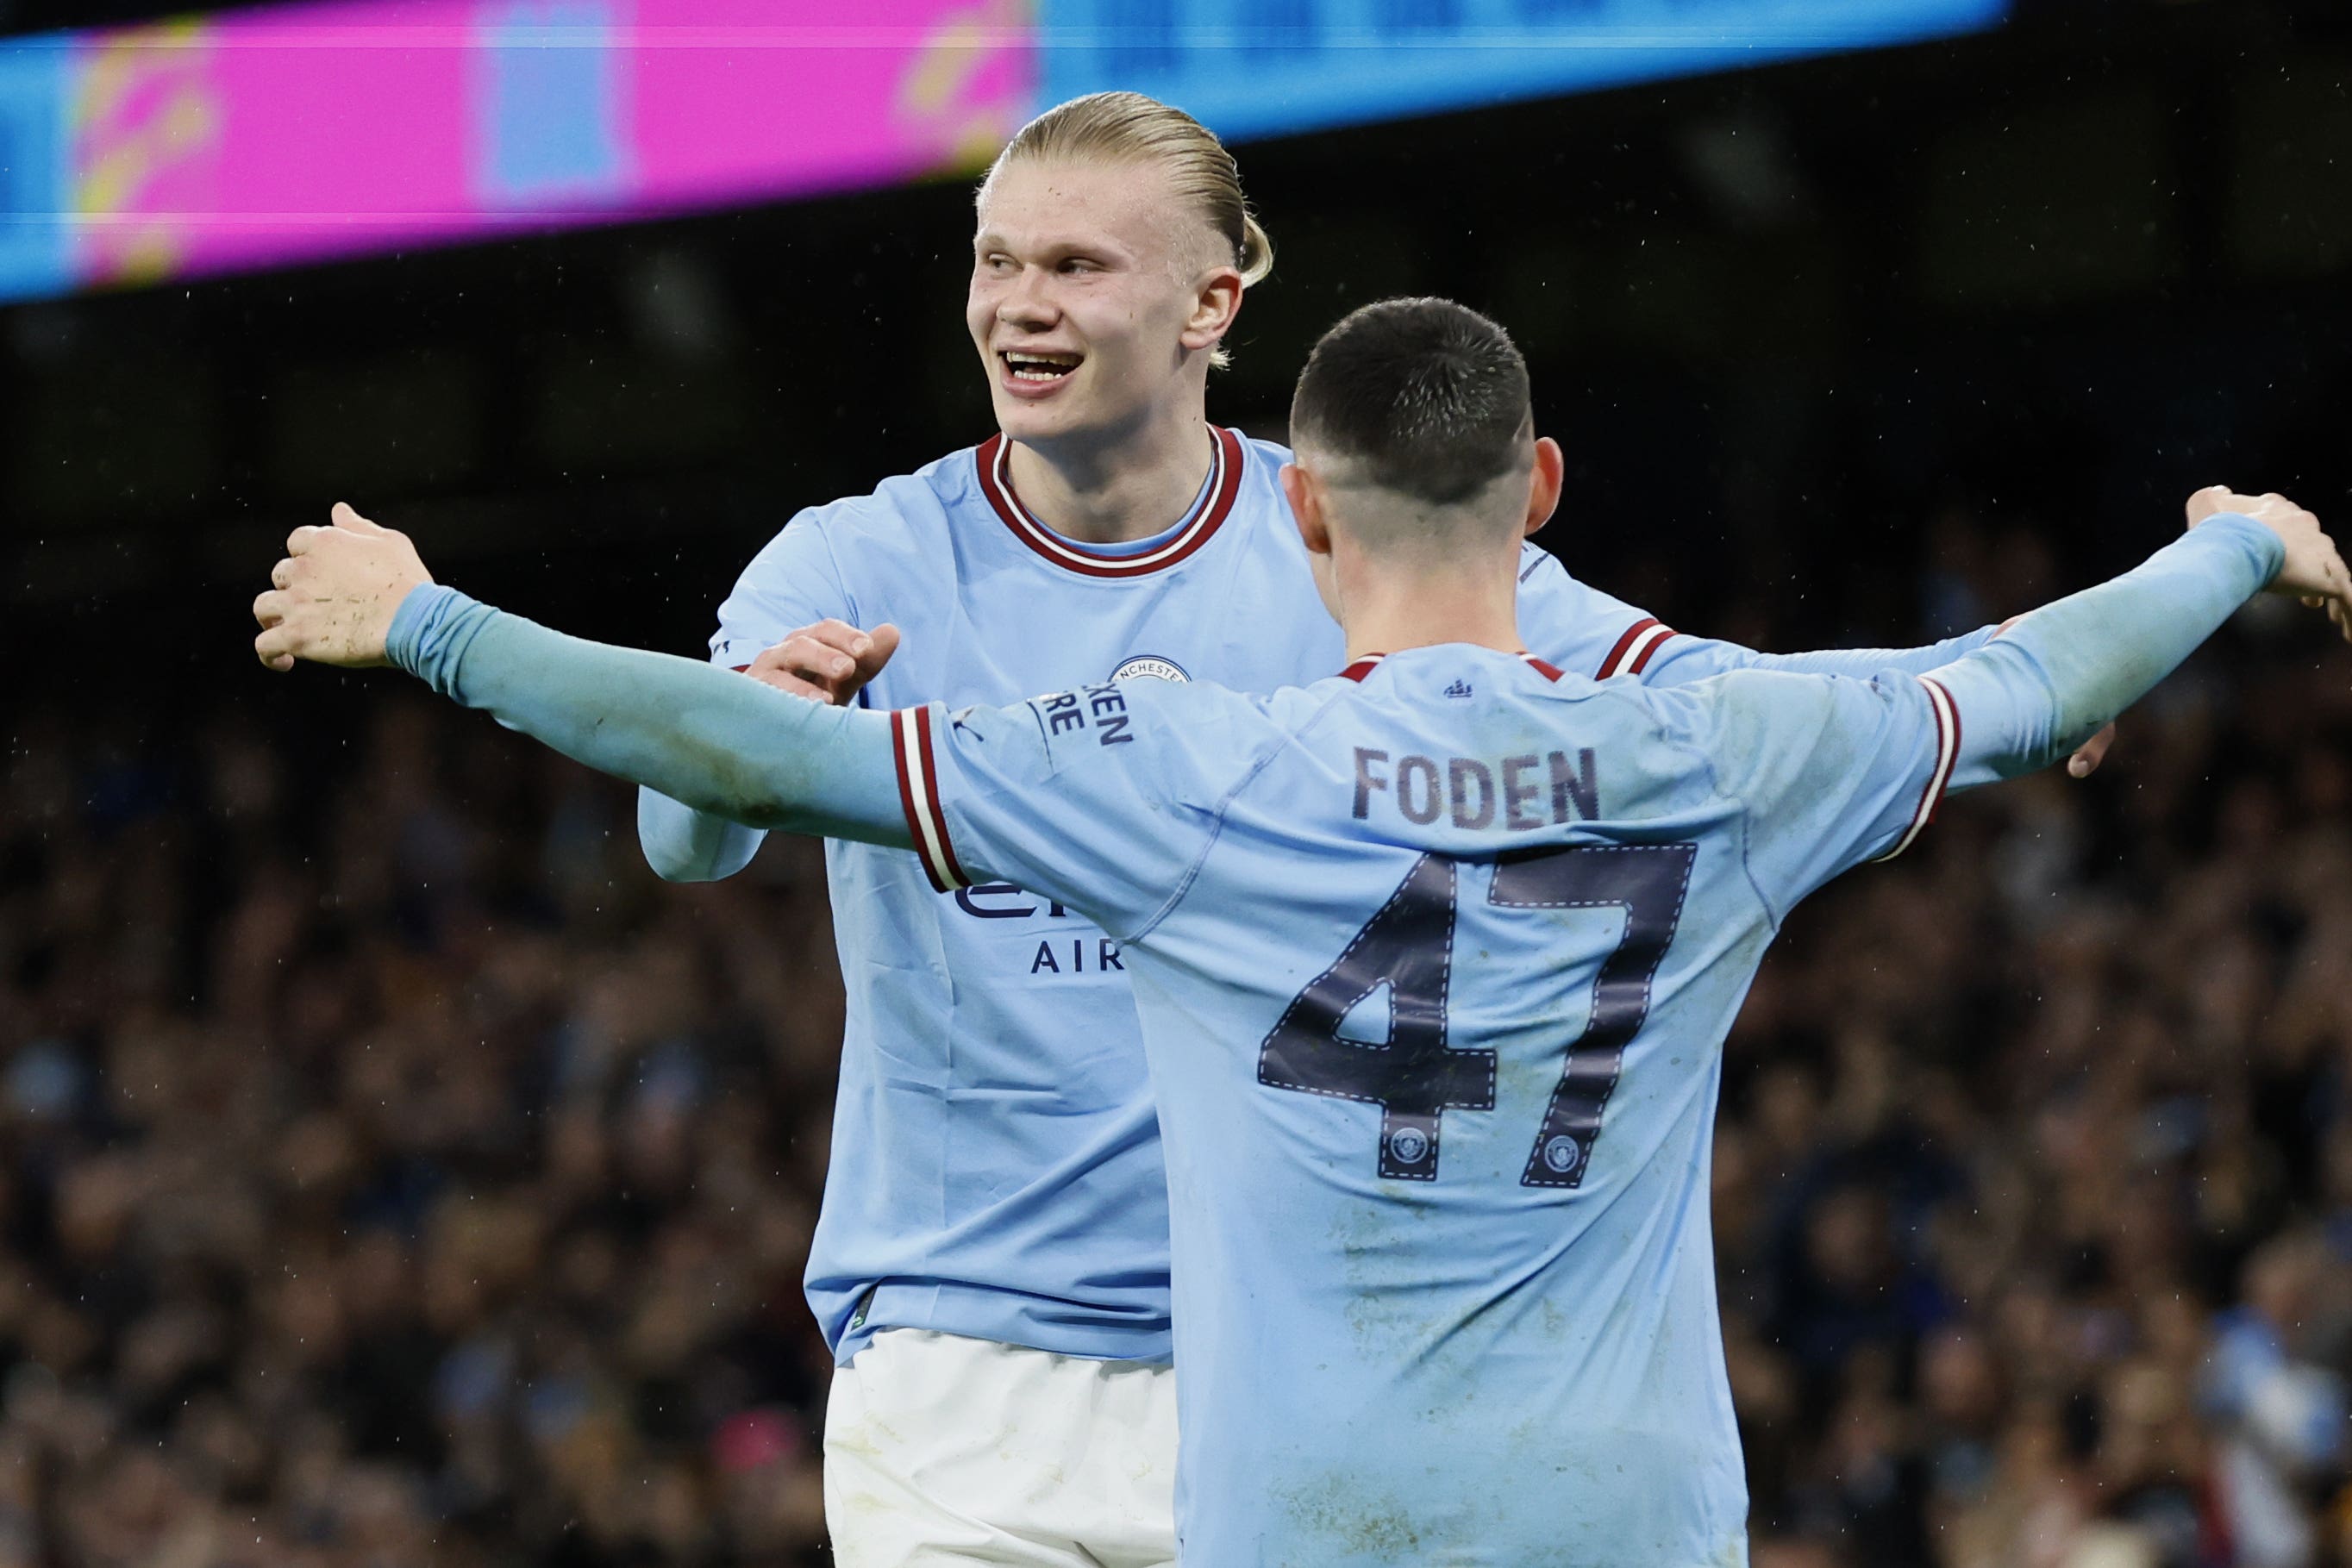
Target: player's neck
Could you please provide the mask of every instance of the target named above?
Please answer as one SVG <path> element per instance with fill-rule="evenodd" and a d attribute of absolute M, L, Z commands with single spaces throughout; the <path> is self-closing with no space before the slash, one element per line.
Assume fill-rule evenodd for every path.
<path fill-rule="evenodd" d="M 1180 523 L 1199 495 L 1214 459 L 1214 439 L 1199 410 L 1187 410 L 1181 416 L 1150 420 L 1115 434 L 1034 444 L 1014 441 L 1010 458 L 1012 486 L 1023 504 L 1045 527 L 1082 544 L 1118 544 L 1149 538 Z"/>
<path fill-rule="evenodd" d="M 1511 571 L 1473 570 L 1412 565 L 1383 569 L 1360 563 L 1341 580 L 1339 603 L 1349 661 L 1372 653 L 1394 653 L 1423 646 L 1462 643 L 1507 653 L 1525 650 L 1517 623 L 1517 580 Z"/>

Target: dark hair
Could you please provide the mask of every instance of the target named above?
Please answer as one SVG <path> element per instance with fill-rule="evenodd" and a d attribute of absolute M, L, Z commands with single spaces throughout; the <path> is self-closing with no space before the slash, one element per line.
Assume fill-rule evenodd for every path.
<path fill-rule="evenodd" d="M 1318 448 L 1360 467 L 1370 483 L 1437 505 L 1464 501 L 1523 462 L 1531 433 L 1528 374 L 1522 356 L 1501 326 L 1463 305 L 1439 298 L 1386 299 L 1357 309 L 1330 329 L 1316 345 L 1297 383 L 1291 414 L 1293 444 Z"/>

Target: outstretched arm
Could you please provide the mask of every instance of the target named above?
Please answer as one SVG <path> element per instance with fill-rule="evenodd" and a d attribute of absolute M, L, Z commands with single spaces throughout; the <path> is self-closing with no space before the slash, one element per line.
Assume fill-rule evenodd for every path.
<path fill-rule="evenodd" d="M 792 696 L 846 706 L 890 659 L 900 639 L 897 627 L 885 623 L 868 633 L 834 618 L 797 629 L 755 656 L 742 673 Z M 764 832 L 691 808 L 651 789 L 641 789 L 636 811 L 640 843 L 651 867 L 670 881 L 712 881 L 733 875 L 750 862 L 764 840 Z"/>
<path fill-rule="evenodd" d="M 697 661 L 583 642 L 497 611 L 431 582 L 408 539 L 338 507 L 336 528 L 298 529 L 255 612 L 264 628 L 256 651 L 272 668 L 289 668 L 297 657 L 341 665 L 395 664 L 446 695 L 597 768 L 649 787 L 693 810 L 755 828 L 778 828 L 903 847 L 912 843 L 900 799 L 890 716 L 817 705 Z"/>
<path fill-rule="evenodd" d="M 1869 681 L 1800 680 L 1769 672 L 1738 672 L 1705 686 L 1719 723 L 1710 757 L 1748 814 L 1749 874 L 1775 917 L 1823 882 L 1863 860 L 1899 854 L 1924 829 L 1947 787 L 1963 777 L 1984 782 L 2041 768 L 2157 684 L 2247 599 L 2263 589 L 2324 598 L 2340 620 L 2352 583 L 2315 518 L 2283 500 L 2202 491 L 2191 504 L 2192 531 L 2123 577 L 2024 616 L 2000 638 L 1935 672 Z"/>
<path fill-rule="evenodd" d="M 1849 675 L 1866 680 L 1891 670 L 1917 674 L 1945 666 L 1999 634 L 1990 626 L 1919 647 L 1905 649 L 1837 649 L 1783 654 L 1760 653 L 1735 643 L 1680 633 L 1647 613 L 1572 578 L 1556 559 L 1529 543 L 1523 551 L 1519 611 L 1523 633 L 1531 648 L 1559 666 L 1601 680 L 1628 674 L 1653 686 L 1680 686 L 1736 671 Z M 2069 764 L 2070 774 L 2084 778 L 2097 767 L 2112 740 L 2112 731 L 2103 731 L 2087 741 Z"/>
<path fill-rule="evenodd" d="M 2249 599 L 2266 588 L 2326 605 L 2340 625 L 2352 591 L 2343 561 L 2313 515 L 2275 496 L 2253 497 L 2216 490 L 2200 492 L 2190 502 L 2191 532 L 2117 579 L 2020 617 L 1996 640 L 1927 677 L 1949 695 L 1961 724 L 1954 786 L 2017 776 L 2048 765 L 2154 686 Z"/>
<path fill-rule="evenodd" d="M 1642 678 L 1650 685 L 1679 685 L 1730 669 L 1757 669 L 1800 674 L 1867 675 L 1889 670 L 1920 675 L 1944 667 L 2006 634 L 2015 619 L 1998 629 L 1987 627 L 1918 647 L 1900 650 L 1842 649 L 1780 654 L 1759 653 L 1736 643 L 1671 633 Z M 2083 738 L 2067 758 L 2067 772 L 2075 779 L 2086 778 L 2096 769 L 2114 743 L 2116 727 L 2110 721 Z M 1948 788 L 1965 790 L 1990 780 L 1971 775 L 1955 778 Z"/>
<path fill-rule="evenodd" d="M 1782 654 L 1761 653 L 1736 643 L 1668 632 L 1639 674 L 1650 685 L 1682 685 L 1737 669 L 1758 669 L 1796 674 L 1848 675 L 1865 679 L 1890 670 L 1919 675 L 1946 665 L 1981 646 L 1995 635 L 1994 628 L 1987 627 L 1922 646 L 1906 649 L 1833 649 Z"/>
<path fill-rule="evenodd" d="M 453 590 L 426 584 L 406 594 L 386 637 L 386 659 L 465 706 L 476 708 L 594 768 L 641 784 L 702 812 L 739 823 L 903 847 L 911 844 L 898 791 L 888 715 L 813 704 L 698 661 L 586 642 L 479 603 Z"/>

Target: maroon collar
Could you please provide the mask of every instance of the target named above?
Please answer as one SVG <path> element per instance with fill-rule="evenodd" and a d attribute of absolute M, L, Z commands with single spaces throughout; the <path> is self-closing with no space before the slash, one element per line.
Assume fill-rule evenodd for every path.
<path fill-rule="evenodd" d="M 1230 515 L 1239 492 L 1244 464 L 1244 444 L 1234 431 L 1212 426 L 1214 450 L 1205 501 L 1175 536 L 1145 554 L 1133 556 L 1097 556 L 1044 525 L 1021 502 L 1013 488 L 1009 466 L 1010 444 L 1001 433 L 981 445 L 975 455 L 980 488 L 1001 520 L 1027 547 L 1051 563 L 1081 575 L 1111 579 L 1140 577 L 1170 569 L 1190 557 L 1208 542 Z"/>

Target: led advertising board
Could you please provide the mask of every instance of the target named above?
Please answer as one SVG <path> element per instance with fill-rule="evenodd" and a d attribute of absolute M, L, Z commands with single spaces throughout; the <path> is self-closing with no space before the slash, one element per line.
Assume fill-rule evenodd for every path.
<path fill-rule="evenodd" d="M 1260 137 L 1958 32 L 1997 22 L 2006 0 L 857 0 L 854 6 L 794 0 L 333 0 L 179 18 L 154 25 L 0 41 L 0 300 L 189 277 L 282 263 L 738 204 L 902 181 L 980 166 L 1029 114 L 1065 97 L 1116 85 L 1181 103 L 1230 140 Z"/>

